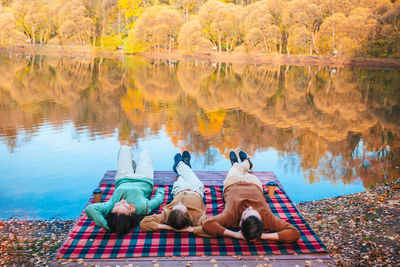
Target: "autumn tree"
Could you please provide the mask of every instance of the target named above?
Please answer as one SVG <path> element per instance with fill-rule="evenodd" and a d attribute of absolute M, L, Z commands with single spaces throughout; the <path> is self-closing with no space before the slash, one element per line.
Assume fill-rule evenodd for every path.
<path fill-rule="evenodd" d="M 217 44 L 220 52 L 222 52 L 224 46 L 226 51 L 231 51 L 236 45 L 239 41 L 241 37 L 240 28 L 239 26 L 241 17 L 242 7 L 231 4 L 225 4 L 214 0 L 210 0 L 201 7 L 199 11 L 199 20 L 206 33 L 208 38 L 215 44 Z"/>
<path fill-rule="evenodd" d="M 209 40 L 205 39 L 202 35 L 202 29 L 200 23 L 196 20 L 191 20 L 183 25 L 180 30 L 179 32 L 178 39 L 178 47 L 182 49 L 198 51 L 204 51 L 211 50 L 212 48 L 212 44 Z"/>
<path fill-rule="evenodd" d="M 318 46 L 324 54 L 332 54 L 334 49 L 336 49 L 338 56 L 350 56 L 366 54 L 366 51 L 363 50 L 363 46 L 367 43 L 369 38 L 374 39 L 374 35 L 376 31 L 377 22 L 372 14 L 370 9 L 358 8 L 352 11 L 347 18 L 343 13 L 337 13 L 327 18 L 322 25 L 317 37 L 318 41 Z"/>
<path fill-rule="evenodd" d="M 144 9 L 150 4 L 146 1 L 136 0 L 118 0 L 118 4 L 119 12 L 121 12 L 123 17 L 124 22 L 124 26 L 128 29 L 130 29 L 133 25 L 134 20 L 142 14 Z"/>
<path fill-rule="evenodd" d="M 58 22 L 60 26 L 59 31 L 60 35 L 67 41 L 77 44 L 85 44 L 89 43 L 96 38 L 95 34 L 95 30 L 93 20 L 89 17 L 89 13 L 87 9 L 81 0 L 74 0 L 65 3 L 60 9 L 58 13 Z"/>
<path fill-rule="evenodd" d="M 261 51 L 269 53 L 270 52 L 276 52 L 280 43 L 280 30 L 278 26 L 273 24 L 274 20 L 273 16 L 269 13 L 269 9 L 268 2 L 263 0 L 255 3 L 255 4 L 245 7 L 242 15 L 241 26 L 243 28 L 246 35 L 245 39 L 247 44 L 251 46 L 256 48 Z"/>
<path fill-rule="evenodd" d="M 367 8 L 371 9 L 373 14 L 379 14 L 381 15 L 390 9 L 391 9 L 392 5 L 390 1 L 391 0 L 360 0 L 356 1 L 346 0 L 335 0 L 334 3 L 333 8 L 335 13 L 343 13 L 347 16 L 350 15 L 351 11 L 358 7 Z"/>
<path fill-rule="evenodd" d="M 134 28 L 134 34 L 138 41 L 143 41 L 147 43 L 150 47 L 159 49 L 164 48 L 170 50 L 174 46 L 177 39 L 179 29 L 183 22 L 179 12 L 167 6 L 154 6 L 146 9 L 136 22 Z"/>
<path fill-rule="evenodd" d="M 268 0 L 267 3 L 268 9 L 273 19 L 273 20 L 272 24 L 277 26 L 279 29 L 280 35 L 278 39 L 279 43 L 279 54 L 281 54 L 283 50 L 284 42 L 286 41 L 287 37 L 286 28 L 285 30 L 285 25 L 283 22 L 283 13 L 284 7 L 286 0 Z"/>
<path fill-rule="evenodd" d="M 198 14 L 198 18 L 202 28 L 205 32 L 206 38 L 210 40 L 215 46 L 219 45 L 217 42 L 215 34 L 213 31 L 211 26 L 212 24 L 217 10 L 223 6 L 223 3 L 219 1 L 214 0 L 210 0 L 201 6 L 201 7 Z M 221 45 L 220 48 L 219 46 L 221 52 Z"/>
<path fill-rule="evenodd" d="M 296 30 L 293 30 L 298 28 L 302 30 L 301 34 L 304 35 L 304 29 L 306 29 L 312 41 L 309 48 L 309 53 L 312 54 L 314 50 L 318 55 L 318 51 L 315 42 L 315 37 L 318 32 L 319 28 L 323 21 L 323 18 L 329 15 L 328 3 L 331 3 L 324 0 L 315 0 L 311 1 L 307 0 L 293 0 L 295 1 L 288 2 L 285 8 L 284 15 L 284 19 L 287 26 L 292 28 L 289 32 L 292 34 L 296 34 Z M 294 39 L 300 39 L 295 37 Z"/>
<path fill-rule="evenodd" d="M 34 46 L 36 42 L 36 38 L 38 38 L 41 45 L 46 42 L 47 38 L 51 31 L 51 27 L 50 18 L 47 14 L 49 13 L 49 6 L 44 2 L 40 0 L 36 0 L 31 2 L 29 6 L 29 10 L 24 19 L 25 28 L 26 28 L 30 35 L 32 40 L 32 43 Z"/>
<path fill-rule="evenodd" d="M 373 40 L 369 47 L 372 56 L 377 57 L 400 57 L 400 49 L 399 45 L 400 41 L 400 4 L 398 4 L 388 10 L 378 18 L 379 25 L 378 28 L 377 39 Z"/>
<path fill-rule="evenodd" d="M 310 54 L 312 53 L 312 49 L 311 47 L 313 46 L 312 37 L 308 29 L 303 25 L 292 25 L 288 30 L 289 36 L 287 42 L 287 51 L 294 54 Z"/>
<path fill-rule="evenodd" d="M 8 12 L 6 13 L 1 13 L 0 16 L 0 44 L 2 44 L 6 43 L 10 44 L 12 40 L 12 35 L 15 30 L 16 24 L 15 18 L 13 17 L 12 13 Z"/>
<path fill-rule="evenodd" d="M 16 21 L 16 29 L 30 36 L 32 44 L 36 44 L 36 39 L 38 39 L 41 44 L 45 43 L 52 31 L 52 25 L 50 21 L 50 5 L 47 1 L 39 0 L 27 1 L 29 0 L 15 0 L 12 4 L 13 14 Z"/>
<path fill-rule="evenodd" d="M 172 0 L 171 3 L 174 7 L 181 11 L 184 19 L 184 22 L 188 22 L 189 20 L 189 14 L 191 14 L 195 12 L 201 5 L 204 1 L 205 0 Z"/>

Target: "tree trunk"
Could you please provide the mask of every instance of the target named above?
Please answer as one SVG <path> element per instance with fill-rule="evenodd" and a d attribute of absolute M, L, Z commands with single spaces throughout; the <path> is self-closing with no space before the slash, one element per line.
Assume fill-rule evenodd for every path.
<path fill-rule="evenodd" d="M 263 41 L 265 49 L 268 50 L 268 46 L 266 40 L 265 36 L 264 38 L 263 36 Z"/>
<path fill-rule="evenodd" d="M 121 28 L 121 20 L 120 9 L 118 5 L 118 21 L 117 19 L 118 27 L 118 35 L 120 38 L 121 34 L 120 30 Z"/>
<path fill-rule="evenodd" d="M 40 30 L 40 45 L 43 45 L 42 39 L 43 37 L 43 30 Z"/>
<path fill-rule="evenodd" d="M 220 34 L 218 31 L 218 38 L 219 52 L 220 54 L 222 51 L 222 47 Z"/>
<path fill-rule="evenodd" d="M 32 31 L 32 42 L 31 42 L 34 46 L 35 44 L 35 31 L 34 27 L 31 27 Z"/>
<path fill-rule="evenodd" d="M 172 40 L 171 36 L 169 36 L 169 47 L 168 51 L 169 49 L 169 54 L 171 52 Z"/>
<path fill-rule="evenodd" d="M 104 0 L 103 0 L 102 7 L 102 27 L 101 31 L 100 44 L 102 48 L 103 46 L 103 37 L 105 32 L 106 20 L 107 19 L 106 14 L 106 9 L 105 11 L 106 7 L 104 5 Z"/>
<path fill-rule="evenodd" d="M 92 46 L 95 47 L 96 43 L 95 44 L 96 40 L 96 37 L 95 32 L 94 30 L 92 35 L 93 37 L 93 41 Z"/>
<path fill-rule="evenodd" d="M 314 51 L 318 54 L 316 55 L 319 55 L 319 52 L 316 47 L 315 42 L 315 37 L 317 33 L 318 32 L 314 32 L 312 35 L 312 43 Z"/>
<path fill-rule="evenodd" d="M 82 40 L 80 30 L 78 29 L 77 31 L 79 43 L 82 44 L 83 43 Z"/>

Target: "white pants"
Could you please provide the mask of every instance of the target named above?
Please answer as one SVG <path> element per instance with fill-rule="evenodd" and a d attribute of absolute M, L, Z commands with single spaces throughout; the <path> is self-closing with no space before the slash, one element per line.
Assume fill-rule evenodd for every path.
<path fill-rule="evenodd" d="M 177 168 L 176 168 L 179 175 L 178 179 L 174 182 L 172 192 L 171 192 L 173 197 L 174 197 L 180 192 L 185 190 L 189 190 L 189 189 L 198 193 L 203 197 L 204 195 L 205 190 L 204 185 L 199 179 L 189 166 L 187 165 L 182 161 L 178 163 Z"/>
<path fill-rule="evenodd" d="M 260 189 L 263 190 L 262 184 L 258 178 L 254 175 L 248 173 L 249 167 L 250 169 L 250 164 L 247 159 L 240 163 L 234 163 L 228 173 L 224 181 L 224 189 L 230 185 L 231 185 L 238 182 L 244 182 L 253 183 L 259 186 Z"/>
<path fill-rule="evenodd" d="M 136 165 L 136 171 L 133 170 L 132 163 L 133 152 L 132 147 L 128 146 L 121 146 L 118 155 L 118 169 L 116 174 L 115 179 L 116 180 L 123 178 L 147 178 L 154 179 L 154 170 L 152 157 L 149 151 L 145 150 L 140 153 L 138 161 Z"/>

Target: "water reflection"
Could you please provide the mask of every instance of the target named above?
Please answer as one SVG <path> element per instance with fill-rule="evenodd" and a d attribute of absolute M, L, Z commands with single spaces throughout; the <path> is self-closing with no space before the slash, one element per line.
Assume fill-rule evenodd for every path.
<path fill-rule="evenodd" d="M 323 179 L 335 182 L 350 183 L 360 178 L 365 187 L 386 179 L 399 176 L 400 156 L 399 132 L 400 128 L 400 75 L 399 71 L 367 70 L 342 68 L 265 65 L 222 64 L 198 62 L 182 62 L 175 64 L 165 61 L 155 61 L 137 57 L 118 59 L 75 57 L 56 57 L 4 55 L 0 56 L 0 141 L 5 143 L 11 154 L 19 147 L 29 143 L 41 125 L 45 124 L 61 130 L 67 122 L 72 122 L 77 139 L 83 132 L 92 138 L 113 136 L 116 132 L 121 142 L 137 144 L 138 139 L 157 133 L 164 129 L 174 146 L 206 155 L 207 164 L 212 165 L 216 154 L 227 155 L 231 149 L 246 148 L 250 155 L 272 148 L 279 152 L 286 166 L 294 165 L 293 156 L 298 156 L 301 169 L 309 183 L 315 183 Z"/>

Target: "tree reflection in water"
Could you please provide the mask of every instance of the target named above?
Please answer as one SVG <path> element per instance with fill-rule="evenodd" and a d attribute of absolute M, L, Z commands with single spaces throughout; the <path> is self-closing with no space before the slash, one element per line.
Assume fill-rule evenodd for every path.
<path fill-rule="evenodd" d="M 55 128 L 62 128 L 66 121 L 72 121 L 78 135 L 82 129 L 88 129 L 92 138 L 109 136 L 117 131 L 121 142 L 135 144 L 139 138 L 157 133 L 164 127 L 175 146 L 206 155 L 211 165 L 213 156 L 209 147 L 214 147 L 224 156 L 232 149 L 245 147 L 249 154 L 273 148 L 279 151 L 290 168 L 290 155 L 299 155 L 302 170 L 311 184 L 323 177 L 333 182 L 340 181 L 348 184 L 360 177 L 365 187 L 389 178 L 398 177 L 400 162 L 400 90 L 400 71 L 350 69 L 346 68 L 284 66 L 276 65 L 249 65 L 210 63 L 193 61 L 181 62 L 155 61 L 138 57 L 125 57 L 121 59 L 76 57 L 57 57 L 4 55 L 0 57 L 0 127 L 1 141 L 6 143 L 11 153 L 17 147 L 32 139 L 41 123 L 49 123 Z"/>

